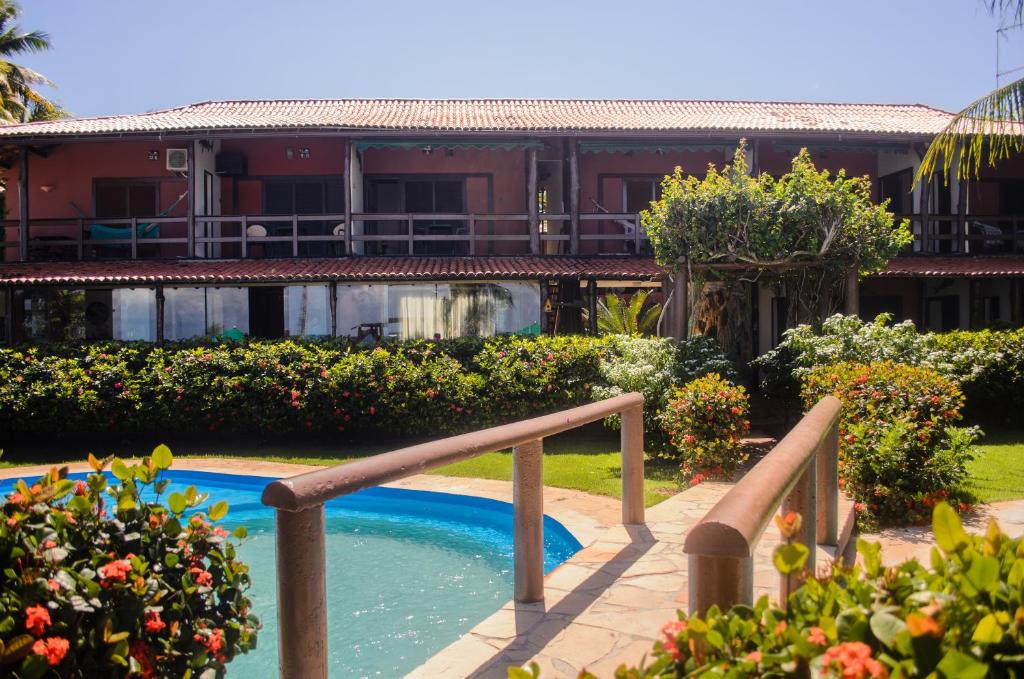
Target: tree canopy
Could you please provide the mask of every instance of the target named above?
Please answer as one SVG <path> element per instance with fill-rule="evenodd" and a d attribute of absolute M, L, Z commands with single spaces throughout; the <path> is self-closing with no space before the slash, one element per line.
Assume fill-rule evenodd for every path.
<path fill-rule="evenodd" d="M 39 85 L 54 86 L 46 77 L 30 68 L 16 63 L 10 59 L 26 54 L 47 50 L 51 46 L 48 34 L 41 31 L 23 32 L 16 23 L 21 11 L 18 5 L 10 0 L 0 0 L 0 122 L 23 122 L 64 117 L 66 113 L 43 96 L 38 89 Z"/>

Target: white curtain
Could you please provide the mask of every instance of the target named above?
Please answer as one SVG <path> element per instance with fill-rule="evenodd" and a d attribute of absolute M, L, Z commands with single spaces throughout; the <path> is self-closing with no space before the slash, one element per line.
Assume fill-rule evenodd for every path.
<path fill-rule="evenodd" d="M 443 308 L 435 286 L 422 286 L 418 285 L 396 286 L 389 288 L 389 306 L 397 312 L 400 339 L 434 338 L 436 336 L 444 336 L 444 317 Z"/>

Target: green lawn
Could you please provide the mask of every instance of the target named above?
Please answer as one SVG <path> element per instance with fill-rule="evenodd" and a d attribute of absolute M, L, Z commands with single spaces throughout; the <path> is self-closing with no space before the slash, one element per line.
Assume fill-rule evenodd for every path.
<path fill-rule="evenodd" d="M 618 434 L 595 425 L 545 439 L 544 482 L 548 486 L 578 490 L 617 498 L 621 497 L 621 469 Z M 279 443 L 241 444 L 168 442 L 176 458 L 219 457 L 255 458 L 280 462 L 321 465 L 333 465 L 415 443 L 408 441 L 384 441 L 359 445 L 319 443 Z M 89 451 L 99 456 L 115 454 L 126 457 L 148 452 L 137 447 L 113 445 L 78 449 L 69 448 L 58 450 L 50 446 L 43 449 L 20 447 L 8 450 L 0 461 L 0 466 L 83 461 Z M 509 451 L 489 453 L 430 472 L 439 475 L 512 480 L 512 457 Z M 654 505 L 680 490 L 676 466 L 648 461 L 646 466 L 645 501 L 647 506 Z"/>
<path fill-rule="evenodd" d="M 969 464 L 971 477 L 970 488 L 980 501 L 987 502 L 1024 498 L 1024 431 L 1016 430 L 992 430 L 982 439 L 978 457 Z"/>

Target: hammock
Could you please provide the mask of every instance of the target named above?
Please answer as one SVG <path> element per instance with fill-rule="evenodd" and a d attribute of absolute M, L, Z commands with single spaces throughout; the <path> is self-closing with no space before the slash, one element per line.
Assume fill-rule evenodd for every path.
<path fill-rule="evenodd" d="M 91 240 L 125 240 L 130 239 L 130 226 L 124 225 L 112 226 L 93 222 L 88 228 Z M 138 239 L 153 238 L 160 238 L 160 223 L 138 223 L 136 227 L 136 234 Z M 167 217 L 189 193 L 185 191 L 171 205 L 157 215 L 157 217 Z M 72 204 L 76 211 L 78 208 Z"/>

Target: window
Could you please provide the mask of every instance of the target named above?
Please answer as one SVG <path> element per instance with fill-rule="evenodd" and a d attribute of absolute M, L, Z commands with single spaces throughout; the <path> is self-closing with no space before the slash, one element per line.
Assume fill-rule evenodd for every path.
<path fill-rule="evenodd" d="M 536 283 L 487 283 L 439 284 L 422 284 L 368 285 L 338 285 L 338 335 L 375 341 L 387 337 L 404 339 L 441 337 L 445 338 L 507 334 L 539 334 L 540 294 Z"/>
<path fill-rule="evenodd" d="M 111 291 L 112 329 L 112 338 L 118 340 L 156 341 L 156 295 L 154 289 L 136 288 L 122 288 Z M 87 320 L 89 315 L 89 306 L 86 310 Z"/>
<path fill-rule="evenodd" d="M 158 186 L 156 182 L 133 180 L 98 180 L 94 186 L 95 216 L 102 219 L 121 219 L 135 217 L 153 217 L 159 213 L 159 197 Z"/>
<path fill-rule="evenodd" d="M 22 310 L 21 329 L 24 339 L 30 342 L 80 340 L 86 339 L 85 310 L 85 291 L 78 289 L 41 289 L 24 291 L 19 296 Z"/>
<path fill-rule="evenodd" d="M 202 336 L 238 332 L 249 334 L 249 311 L 248 288 L 167 288 L 164 292 L 165 297 L 164 320 L 164 337 L 169 340 L 179 340 Z"/>
<path fill-rule="evenodd" d="M 382 178 L 368 179 L 366 185 L 366 203 L 369 212 L 386 213 L 459 214 L 465 213 L 465 177 L 426 178 L 413 175 L 408 177 Z M 468 223 L 462 220 L 420 219 L 414 222 L 414 235 L 463 235 L 468 233 Z M 423 241 L 414 243 L 413 254 L 462 255 L 468 253 L 468 243 L 464 241 Z M 404 220 L 366 221 L 366 235 L 403 235 L 408 233 L 408 223 Z M 365 243 L 366 254 L 408 254 L 408 243 L 404 241 L 369 241 Z"/>
<path fill-rule="evenodd" d="M 285 287 L 283 300 L 286 335 L 294 337 L 326 336 L 331 334 L 330 323 L 330 308 L 329 287 L 325 285 L 298 285 Z"/>
<path fill-rule="evenodd" d="M 650 203 L 660 199 L 662 194 L 662 189 L 661 185 L 662 177 L 645 177 L 641 178 L 627 178 L 623 180 L 624 195 L 623 202 L 626 212 L 638 212 L 649 209 Z"/>
<path fill-rule="evenodd" d="M 289 177 L 264 180 L 263 186 L 263 212 L 267 215 L 316 215 L 339 214 L 344 212 L 344 186 L 342 177 Z M 299 256 L 313 256 L 344 255 L 341 243 L 323 242 L 304 242 L 299 244 Z M 299 235 L 331 235 L 338 220 L 300 221 L 298 227 Z M 291 219 L 278 222 L 270 221 L 264 224 L 270 236 L 290 236 L 292 232 Z M 269 256 L 291 256 L 291 243 L 266 243 L 266 249 Z"/>
<path fill-rule="evenodd" d="M 960 325 L 959 312 L 960 308 L 959 295 L 945 295 L 926 298 L 925 315 L 925 325 L 927 330 L 941 332 L 958 329 Z"/>

